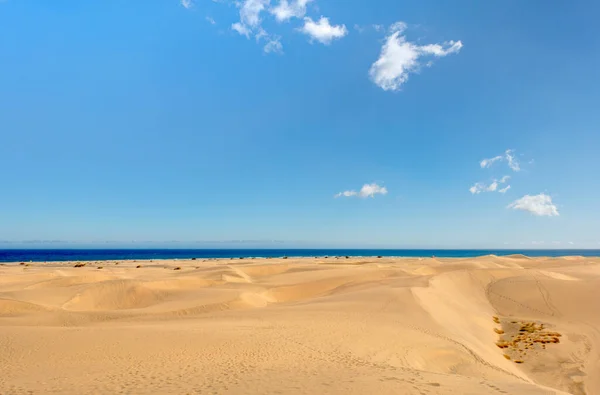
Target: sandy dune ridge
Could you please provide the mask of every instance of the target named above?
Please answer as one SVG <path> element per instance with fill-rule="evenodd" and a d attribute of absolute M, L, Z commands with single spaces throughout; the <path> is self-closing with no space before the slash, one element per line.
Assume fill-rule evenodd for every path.
<path fill-rule="evenodd" d="M 504 257 L 490 256 L 465 259 L 408 258 L 321 258 L 123 261 L 10 264 L 0 265 L 0 394 L 52 393 L 197 394 L 289 393 L 358 394 L 600 394 L 600 267 L 600 257 L 530 258 L 516 255 Z"/>

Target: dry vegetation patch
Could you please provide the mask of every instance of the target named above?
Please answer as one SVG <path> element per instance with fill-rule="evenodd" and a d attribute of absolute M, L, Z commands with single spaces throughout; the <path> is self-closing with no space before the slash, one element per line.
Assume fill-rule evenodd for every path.
<path fill-rule="evenodd" d="M 507 351 L 503 354 L 506 359 L 512 360 L 516 363 L 520 364 L 525 362 L 524 358 L 528 351 L 540 351 L 546 349 L 546 344 L 555 344 L 560 343 L 560 337 L 562 336 L 559 332 L 546 330 L 545 325 L 534 321 L 514 321 L 516 320 L 502 322 L 498 316 L 491 317 L 495 323 L 503 325 L 503 328 L 494 328 L 494 332 L 499 335 L 499 339 L 496 343 L 496 346 Z"/>

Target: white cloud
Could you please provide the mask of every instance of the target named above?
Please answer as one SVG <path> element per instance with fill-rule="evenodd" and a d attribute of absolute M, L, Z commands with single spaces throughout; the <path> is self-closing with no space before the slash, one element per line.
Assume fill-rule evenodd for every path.
<path fill-rule="evenodd" d="M 248 39 L 252 31 L 249 28 L 239 22 L 237 23 L 232 24 L 232 29 L 239 33 L 241 35 L 245 35 Z"/>
<path fill-rule="evenodd" d="M 341 196 L 346 197 L 357 196 L 357 192 L 352 190 L 347 191 L 341 192 L 333 196 L 336 198 L 343 197 Z"/>
<path fill-rule="evenodd" d="M 259 27 L 262 21 L 259 15 L 270 5 L 270 0 L 244 0 L 236 4 L 240 9 L 239 13 L 240 15 L 240 22 L 232 23 L 232 29 L 236 31 L 241 35 L 245 35 L 248 39 L 252 30 Z"/>
<path fill-rule="evenodd" d="M 496 190 L 498 186 L 498 183 L 499 182 L 495 181 L 491 183 L 493 184 L 488 185 L 481 183 L 475 183 L 471 188 L 470 186 L 469 191 L 473 194 L 478 194 L 484 192 L 492 192 Z"/>
<path fill-rule="evenodd" d="M 382 187 L 375 183 L 370 184 L 364 184 L 359 192 L 352 190 L 341 192 L 333 196 L 336 198 L 343 197 L 350 197 L 357 196 L 361 198 L 365 198 L 369 197 L 373 198 L 377 194 L 384 195 L 388 193 L 387 187 Z"/>
<path fill-rule="evenodd" d="M 388 193 L 387 189 L 386 187 L 382 187 L 375 183 L 371 183 L 373 184 L 365 184 L 361 189 L 359 193 L 359 196 L 364 198 L 367 197 L 374 197 L 375 194 L 380 194 L 384 195 Z"/>
<path fill-rule="evenodd" d="M 485 186 L 480 183 L 477 183 L 470 187 L 469 190 L 472 194 L 478 194 L 485 190 Z"/>
<path fill-rule="evenodd" d="M 495 162 L 503 159 L 503 156 L 498 156 L 491 158 L 487 159 L 483 159 L 480 163 L 480 167 L 483 168 L 491 167 L 491 165 Z"/>
<path fill-rule="evenodd" d="M 268 40 L 263 49 L 265 53 L 273 53 L 282 54 L 283 52 L 283 47 L 280 41 L 280 37 L 273 37 L 269 39 Z"/>
<path fill-rule="evenodd" d="M 210 24 L 215 25 L 216 23 L 216 22 L 212 17 L 208 16 L 205 18 Z"/>
<path fill-rule="evenodd" d="M 514 150 L 510 149 L 505 151 L 504 155 L 499 155 L 495 157 L 481 160 L 480 165 L 481 168 L 488 168 L 492 166 L 496 162 L 506 160 L 508 165 L 513 171 L 517 172 L 521 170 L 519 163 L 514 156 Z"/>
<path fill-rule="evenodd" d="M 503 194 L 507 192 L 511 187 L 512 186 L 508 185 L 506 187 L 499 190 L 498 191 L 498 192 Z"/>
<path fill-rule="evenodd" d="M 479 182 L 475 183 L 469 190 L 472 194 L 478 194 L 482 192 L 492 192 L 497 191 L 501 193 L 505 193 L 509 188 L 510 190 L 510 185 L 502 189 L 498 190 L 498 186 L 507 182 L 510 178 L 510 176 L 505 176 L 498 180 L 494 179 L 491 184 L 487 185 L 483 183 Z"/>
<path fill-rule="evenodd" d="M 335 39 L 339 39 L 347 35 L 348 31 L 345 25 L 331 25 L 328 18 L 323 16 L 316 22 L 309 17 L 304 18 L 304 26 L 298 30 L 314 39 L 326 45 L 330 44 Z"/>
<path fill-rule="evenodd" d="M 242 23 L 252 28 L 256 27 L 261 24 L 260 13 L 268 7 L 270 0 L 246 0 L 241 3 L 240 14 L 240 18 Z"/>
<path fill-rule="evenodd" d="M 393 33 L 397 32 L 401 33 L 405 31 L 407 28 L 407 24 L 401 21 L 400 21 L 393 23 L 390 27 L 390 32 Z"/>
<path fill-rule="evenodd" d="M 192 0 L 181 0 L 180 3 L 184 8 L 189 9 L 193 7 L 193 3 Z"/>
<path fill-rule="evenodd" d="M 267 32 L 261 27 L 259 27 L 257 32 L 255 36 L 255 39 L 258 44 L 262 38 L 266 38 L 269 36 Z"/>
<path fill-rule="evenodd" d="M 384 26 L 379 24 L 376 24 L 372 25 L 373 29 L 378 32 L 382 31 L 384 30 Z"/>
<path fill-rule="evenodd" d="M 409 74 L 419 71 L 420 65 L 420 58 L 428 56 L 442 57 L 459 52 L 463 45 L 461 41 L 451 41 L 440 44 L 431 44 L 421 46 L 408 41 L 402 34 L 407 27 L 405 23 L 401 22 L 396 22 L 390 28 L 390 33 L 382 47 L 379 58 L 372 65 L 369 72 L 370 77 L 375 84 L 385 90 L 397 91 L 408 80 Z"/>
<path fill-rule="evenodd" d="M 558 216 L 559 214 L 557 207 L 553 204 L 550 196 L 543 193 L 536 195 L 535 196 L 526 195 L 510 204 L 508 207 L 517 210 L 521 210 L 528 211 L 533 214 L 539 216 Z"/>
<path fill-rule="evenodd" d="M 314 0 L 292 0 L 291 4 L 288 0 L 280 0 L 278 5 L 270 9 L 270 11 L 275 17 L 278 22 L 282 22 L 290 20 L 292 18 L 302 18 L 306 13 L 307 4 Z"/>
<path fill-rule="evenodd" d="M 359 33 L 363 33 L 365 30 L 365 28 L 357 24 L 354 24 L 354 29 L 358 31 Z"/>
<path fill-rule="evenodd" d="M 512 170 L 516 172 L 520 171 L 520 166 L 519 164 L 512 154 L 515 151 L 510 149 L 505 152 L 506 158 L 508 162 L 508 165 Z"/>

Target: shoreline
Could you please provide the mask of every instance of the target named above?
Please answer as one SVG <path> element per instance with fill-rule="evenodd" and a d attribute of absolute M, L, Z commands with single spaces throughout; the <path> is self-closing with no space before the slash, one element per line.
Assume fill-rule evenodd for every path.
<path fill-rule="evenodd" d="M 26 260 L 0 261 L 0 265 L 39 264 L 51 264 L 56 265 L 83 262 L 93 262 L 97 263 L 118 262 L 122 263 L 129 262 L 162 262 L 166 261 L 193 262 L 245 261 L 262 260 L 270 261 L 275 260 L 305 260 L 326 259 L 335 260 L 370 259 L 376 260 L 381 259 L 408 260 L 413 259 L 421 260 L 426 259 L 460 260 L 471 259 L 479 259 L 488 257 L 505 258 L 538 259 L 569 259 L 600 258 L 600 250 L 597 255 L 528 255 L 519 253 L 502 255 L 496 254 L 488 254 L 473 256 L 444 256 L 432 255 L 412 256 L 400 255 L 396 256 L 388 255 L 343 255 L 303 256 L 248 256 L 226 257 L 172 258 L 125 258 L 103 259 L 79 259 L 57 260 Z"/>
<path fill-rule="evenodd" d="M 407 262 L 412 261 L 424 261 L 453 262 L 469 260 L 476 260 L 490 258 L 524 260 L 567 260 L 600 259 L 600 254 L 592 256 L 575 255 L 553 256 L 530 256 L 522 254 L 497 255 L 492 254 L 472 257 L 415 256 L 296 256 L 264 257 L 254 256 L 246 257 L 218 258 L 166 258 L 144 259 L 92 259 L 88 260 L 82 259 L 51 261 L 20 261 L 0 262 L 0 266 L 20 266 L 43 265 L 47 267 L 67 267 L 78 263 L 95 264 L 108 264 L 153 263 L 157 264 L 174 263 L 187 263 L 191 264 L 208 263 L 246 264 L 253 263 L 267 264 L 272 263 L 332 263 L 341 264 L 345 262 L 349 264 L 356 264 L 356 261 L 367 261 L 362 263 L 390 263 L 389 261 Z"/>

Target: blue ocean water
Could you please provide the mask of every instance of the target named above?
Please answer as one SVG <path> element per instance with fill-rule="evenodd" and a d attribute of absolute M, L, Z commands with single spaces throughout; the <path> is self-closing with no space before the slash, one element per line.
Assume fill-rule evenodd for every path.
<path fill-rule="evenodd" d="M 600 256 L 600 250 L 539 250 L 490 250 L 426 249 L 2 249 L 0 253 L 0 262 L 17 262 L 74 261 L 117 260 L 134 259 L 138 260 L 147 259 L 190 259 L 257 257 L 283 257 L 340 256 L 383 256 L 406 257 L 474 257 L 493 254 L 500 255 L 523 254 L 529 256 Z"/>

